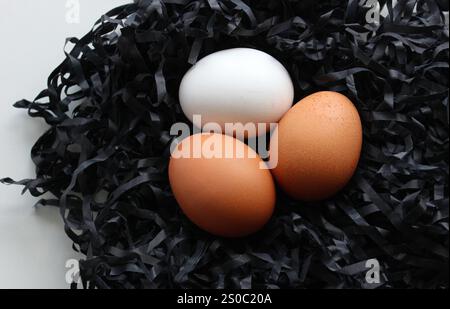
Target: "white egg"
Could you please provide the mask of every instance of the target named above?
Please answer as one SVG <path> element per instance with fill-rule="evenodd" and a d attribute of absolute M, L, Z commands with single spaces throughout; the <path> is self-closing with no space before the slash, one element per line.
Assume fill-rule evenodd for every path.
<path fill-rule="evenodd" d="M 208 55 L 196 63 L 185 75 L 182 80 L 179 91 L 179 98 L 182 109 L 187 118 L 193 121 L 195 115 L 201 115 L 201 124 L 193 124 L 204 126 L 208 123 L 217 123 L 225 134 L 226 123 L 232 124 L 253 125 L 275 123 L 292 107 L 294 96 L 294 89 L 292 81 L 287 71 L 280 62 L 268 54 L 258 50 L 246 48 L 236 48 L 221 51 Z M 265 133 L 266 129 L 260 128 L 257 134 Z M 249 131 L 244 134 L 248 136 L 254 135 Z"/>

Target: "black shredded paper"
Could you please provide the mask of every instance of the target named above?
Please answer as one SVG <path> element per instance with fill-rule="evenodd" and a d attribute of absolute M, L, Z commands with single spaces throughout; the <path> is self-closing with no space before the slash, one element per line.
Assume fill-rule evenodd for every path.
<path fill-rule="evenodd" d="M 448 103 L 449 31 L 444 18 L 449 1 L 414 0 L 378 1 L 384 12 L 378 21 L 369 4 L 376 1 L 258 0 L 142 0 L 110 10 L 82 39 L 69 38 L 65 49 L 66 58 L 48 77 L 48 87 L 32 101 L 22 100 L 15 107 L 27 109 L 30 116 L 44 118 L 50 127 L 32 147 L 31 154 L 36 167 L 36 178 L 19 181 L 5 178 L 2 183 L 21 185 L 34 196 L 42 196 L 37 205 L 58 206 L 74 248 L 85 256 L 79 263 L 84 288 L 448 288 L 449 273 L 448 168 L 449 160 Z M 296 202 L 278 190 L 275 214 L 263 230 L 246 238 L 229 240 L 212 236 L 194 226 L 182 213 L 172 195 L 167 174 L 171 125 L 176 122 L 188 122 L 181 110 L 178 99 L 178 88 L 184 74 L 198 59 L 217 51 L 236 47 L 256 48 L 272 55 L 287 68 L 294 82 L 296 102 L 311 93 L 322 90 L 338 91 L 349 97 L 359 110 L 364 130 L 363 150 L 356 174 L 346 188 L 329 200 L 315 203 Z M 366 262 L 371 258 L 380 262 L 381 283 L 366 282 Z"/>

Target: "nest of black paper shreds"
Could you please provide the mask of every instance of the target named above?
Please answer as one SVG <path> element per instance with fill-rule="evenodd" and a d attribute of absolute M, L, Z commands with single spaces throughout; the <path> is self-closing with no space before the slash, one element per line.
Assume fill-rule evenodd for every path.
<path fill-rule="evenodd" d="M 449 259 L 448 184 L 448 89 L 449 41 L 443 11 L 448 10 L 446 1 L 401 0 L 393 7 L 391 1 L 380 1 L 380 6 L 387 6 L 387 16 L 380 19 L 380 24 L 368 23 L 366 1 L 269 0 L 265 1 L 225 0 L 146 0 L 113 9 L 98 21 L 91 32 L 81 39 L 69 38 L 65 61 L 50 74 L 47 88 L 33 102 L 22 100 L 14 106 L 28 109 L 31 117 L 43 117 L 50 127 L 32 147 L 32 158 L 36 166 L 36 179 L 16 182 L 8 178 L 2 182 L 21 184 L 35 197 L 49 191 L 53 197 L 41 199 L 37 204 L 58 206 L 65 223 L 65 231 L 74 243 L 74 248 L 86 256 L 80 262 L 83 285 L 90 288 L 370 288 L 378 287 L 448 288 Z M 251 47 L 267 52 L 283 63 L 290 73 L 295 85 L 296 101 L 318 90 L 334 90 L 349 96 L 360 112 L 364 129 L 364 146 L 359 166 L 351 183 L 339 194 L 323 203 L 296 202 L 279 191 L 275 215 L 263 230 L 248 238 L 231 240 L 214 237 L 198 229 L 182 214 L 171 193 L 167 175 L 169 130 L 173 123 L 186 120 L 178 103 L 178 87 L 185 72 L 200 58 L 216 51 L 235 47 Z M 381 266 L 381 284 L 369 284 L 366 280 L 366 260 L 376 258 Z"/>

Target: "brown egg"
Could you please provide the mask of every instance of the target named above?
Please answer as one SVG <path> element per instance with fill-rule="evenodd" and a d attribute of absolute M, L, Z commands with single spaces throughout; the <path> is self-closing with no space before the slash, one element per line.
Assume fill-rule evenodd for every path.
<path fill-rule="evenodd" d="M 277 129 L 278 133 L 272 136 L 270 153 L 271 157 L 278 154 L 278 163 L 272 172 L 277 182 L 284 191 L 294 198 L 308 201 L 325 199 L 333 195 L 345 186 L 352 176 L 358 164 L 362 145 L 362 128 L 358 111 L 348 98 L 336 92 L 325 91 L 315 93 L 303 99 L 292 107 L 282 118 Z"/>
<path fill-rule="evenodd" d="M 262 228 L 272 215 L 276 198 L 274 181 L 269 170 L 260 168 L 265 164 L 253 150 L 239 140 L 229 136 L 218 134 L 203 133 L 191 136 L 183 140 L 172 152 L 169 167 L 169 179 L 173 193 L 182 210 L 191 221 L 201 228 L 213 234 L 228 237 L 238 237 L 247 235 L 255 232 Z M 198 151 L 200 145 L 202 151 Z M 196 151 L 197 157 L 193 157 Z"/>

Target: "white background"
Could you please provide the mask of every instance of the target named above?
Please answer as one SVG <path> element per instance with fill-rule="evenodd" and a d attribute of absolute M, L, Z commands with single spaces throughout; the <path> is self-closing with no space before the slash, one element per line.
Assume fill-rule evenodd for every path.
<path fill-rule="evenodd" d="M 88 32 L 94 23 L 102 14 L 119 5 L 131 2 L 131 0 L 78 0 L 80 10 L 79 23 L 67 23 L 67 17 L 73 16 L 69 14 L 73 0 L 0 0 L 0 179 L 7 176 L 17 180 L 34 177 L 34 167 L 30 157 L 30 150 L 36 139 L 44 132 L 46 125 L 41 119 L 32 119 L 28 117 L 25 110 L 17 110 L 11 105 L 22 98 L 31 100 L 45 87 L 47 76 L 64 58 L 63 47 L 66 37 L 73 36 L 79 37 Z M 64 232 L 57 208 L 44 207 L 36 208 L 32 207 L 37 200 L 28 194 L 21 195 L 22 188 L 18 186 L 6 186 L 0 184 L 0 288 L 68 288 L 65 278 L 66 270 L 66 260 L 78 257 L 71 247 L 72 243 Z"/>

